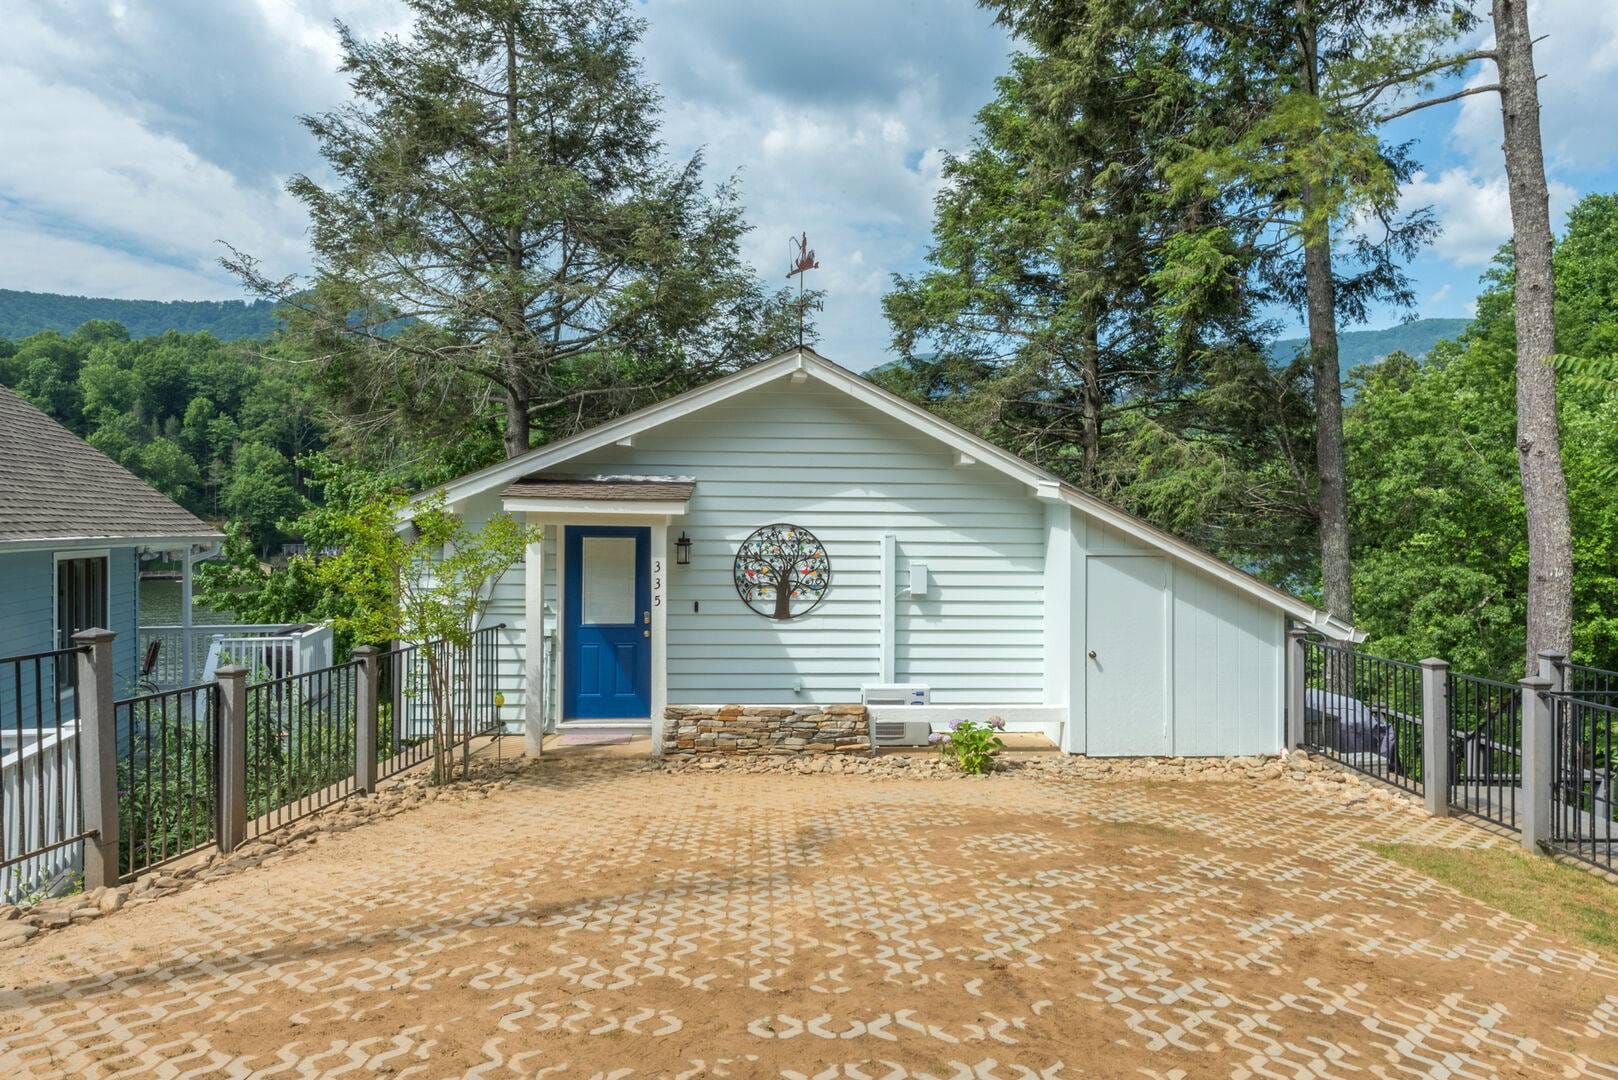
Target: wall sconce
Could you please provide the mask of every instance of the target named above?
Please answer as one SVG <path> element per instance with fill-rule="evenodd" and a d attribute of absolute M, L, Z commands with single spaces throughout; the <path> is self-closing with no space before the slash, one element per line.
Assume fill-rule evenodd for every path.
<path fill-rule="evenodd" d="M 689 565 L 690 561 L 691 541 L 686 535 L 683 530 L 676 542 L 676 565 Z"/>

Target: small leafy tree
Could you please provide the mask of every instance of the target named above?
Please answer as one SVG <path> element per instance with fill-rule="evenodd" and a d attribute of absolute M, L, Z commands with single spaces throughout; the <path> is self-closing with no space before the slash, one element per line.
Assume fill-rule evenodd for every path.
<path fill-rule="evenodd" d="M 402 497 L 388 496 L 353 506 L 337 524 L 347 540 L 345 547 L 318 563 L 317 579 L 346 598 L 348 610 L 335 619 L 337 630 L 350 632 L 356 640 L 377 642 L 399 640 L 417 645 L 425 658 L 433 716 L 434 781 L 441 784 L 449 779 L 448 736 L 455 730 L 454 653 L 470 649 L 473 633 L 488 604 L 492 583 L 523 559 L 526 545 L 540 536 L 539 530 L 500 514 L 476 531 L 445 509 L 440 497 L 409 506 Z"/>

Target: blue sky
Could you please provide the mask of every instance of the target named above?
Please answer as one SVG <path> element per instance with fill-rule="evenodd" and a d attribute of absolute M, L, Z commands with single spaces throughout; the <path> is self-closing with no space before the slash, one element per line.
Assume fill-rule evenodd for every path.
<path fill-rule="evenodd" d="M 0 127 L 0 287 L 136 298 L 231 298 L 242 293 L 216 265 L 221 240 L 258 255 L 273 273 L 295 273 L 308 268 L 304 215 L 281 188 L 290 173 L 320 170 L 317 156 L 296 115 L 333 106 L 345 97 L 331 21 L 339 17 L 366 35 L 403 27 L 404 13 L 396 0 L 25 0 L 8 5 L 6 34 L 0 40 L 0 98 L 9 104 Z M 879 304 L 892 274 L 920 267 L 944 157 L 969 146 L 974 111 L 987 99 L 1013 45 L 972 0 L 819 0 L 815 4 L 724 0 L 644 0 L 646 70 L 665 92 L 665 139 L 673 156 L 703 150 L 714 179 L 739 173 L 753 231 L 745 252 L 768 280 L 785 272 L 788 238 L 806 229 L 824 264 L 818 282 L 828 293 L 821 346 L 828 355 L 858 369 L 880 361 L 888 339 Z M 1479 95 L 1400 121 L 1396 136 L 1414 139 L 1424 170 L 1405 194 L 1409 205 L 1432 205 L 1445 226 L 1442 238 L 1413 264 L 1421 315 L 1467 316 L 1487 260 L 1509 231 L 1496 98 Z M 1544 127 L 1557 221 L 1582 192 L 1618 190 L 1618 1 L 1540 0 L 1530 6 L 1539 48 Z M 1381 311 L 1371 325 L 1398 322 L 1399 312 Z"/>

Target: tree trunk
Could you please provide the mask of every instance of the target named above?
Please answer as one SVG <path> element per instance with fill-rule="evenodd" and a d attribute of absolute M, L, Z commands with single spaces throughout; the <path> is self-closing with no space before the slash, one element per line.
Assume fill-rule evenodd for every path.
<path fill-rule="evenodd" d="M 512 220 L 505 229 L 506 285 L 509 301 L 504 338 L 506 345 L 506 395 L 504 449 L 507 459 L 529 452 L 531 438 L 527 381 L 521 357 L 521 340 L 526 330 L 526 307 L 522 284 L 524 264 L 523 238 L 520 221 Z M 516 32 L 515 21 L 508 20 L 505 27 L 506 63 L 506 86 L 505 101 L 508 168 L 512 171 L 507 182 L 516 183 L 519 131 Z"/>
<path fill-rule="evenodd" d="M 1347 516 L 1345 444 L 1335 307 L 1335 294 L 1329 234 L 1306 240 L 1304 256 L 1316 426 L 1316 452 L 1319 493 L 1319 525 L 1324 603 L 1329 614 L 1348 622 L 1352 619 L 1351 568 Z"/>
<path fill-rule="evenodd" d="M 1346 622 L 1352 619 L 1351 566 L 1347 516 L 1346 461 L 1329 216 L 1322 213 L 1318 188 L 1305 180 L 1300 190 L 1303 218 L 1304 266 L 1316 425 L 1316 462 L 1319 490 L 1319 529 L 1324 603 L 1328 613 Z M 1309 94 L 1318 94 L 1318 44 L 1307 0 L 1296 0 L 1301 26 L 1301 85 Z"/>
<path fill-rule="evenodd" d="M 508 459 L 520 456 L 531 449 L 527 397 L 516 388 L 523 384 L 522 373 L 514 360 L 509 366 L 508 381 L 513 382 L 513 388 L 508 388 L 505 409 L 504 453 Z"/>
<path fill-rule="evenodd" d="M 791 583 L 792 575 L 789 571 L 781 577 L 776 587 L 774 618 L 778 620 L 791 619 Z"/>
<path fill-rule="evenodd" d="M 1526 672 L 1536 674 L 1538 651 L 1568 654 L 1572 643 L 1572 569 L 1570 511 L 1560 451 L 1555 376 L 1549 362 L 1555 352 L 1554 289 L 1551 233 L 1534 64 L 1526 0 L 1492 0 L 1504 130 L 1503 150 L 1509 190 L 1515 258 L 1515 290 L 1517 444 L 1527 523 L 1529 559 L 1526 637 Z"/>
<path fill-rule="evenodd" d="M 1085 314 L 1086 321 L 1083 330 L 1082 377 L 1082 476 L 1086 490 L 1094 490 L 1099 462 L 1103 404 L 1099 365 L 1099 313 L 1088 309 Z"/>

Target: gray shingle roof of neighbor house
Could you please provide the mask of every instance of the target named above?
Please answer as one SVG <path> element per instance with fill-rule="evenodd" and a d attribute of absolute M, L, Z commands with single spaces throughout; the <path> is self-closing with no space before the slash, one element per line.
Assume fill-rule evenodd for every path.
<path fill-rule="evenodd" d="M 0 545 L 63 540 L 168 540 L 209 542 L 223 535 L 89 445 L 9 389 L 0 386 Z"/>
<path fill-rule="evenodd" d="M 690 498 L 695 488 L 694 481 L 677 478 L 653 478 L 626 476 L 614 477 L 591 477 L 533 475 L 514 482 L 503 491 L 503 496 L 616 501 L 684 501 Z"/>

